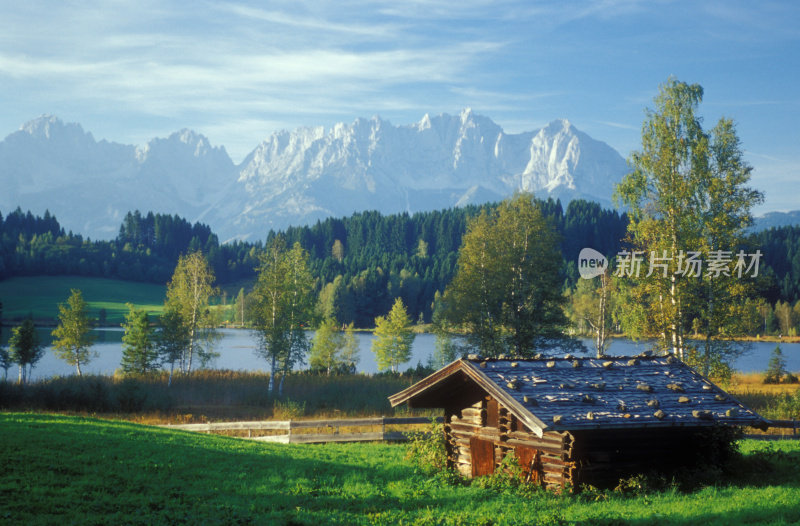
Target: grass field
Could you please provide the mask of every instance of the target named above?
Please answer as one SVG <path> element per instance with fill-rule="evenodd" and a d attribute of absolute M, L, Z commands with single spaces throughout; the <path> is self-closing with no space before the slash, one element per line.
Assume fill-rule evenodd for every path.
<path fill-rule="evenodd" d="M 0 422 L 0 522 L 11 524 L 390 524 L 551 524 L 639 525 L 674 524 L 794 524 L 800 521 L 800 444 L 794 440 L 778 443 L 742 441 L 743 458 L 732 468 L 733 475 L 721 476 L 716 484 L 685 492 L 672 487 L 660 490 L 636 489 L 625 494 L 611 491 L 558 495 L 463 484 L 455 485 L 417 471 L 403 459 L 406 446 L 389 444 L 284 445 L 255 443 L 239 439 L 166 430 L 129 423 L 61 416 L 1 413 Z"/>
<path fill-rule="evenodd" d="M 106 309 L 107 325 L 118 325 L 122 323 L 128 310 L 126 303 L 131 303 L 152 313 L 160 313 L 163 308 L 166 286 L 97 278 L 65 276 L 39 276 L 37 277 L 18 277 L 0 281 L 0 300 L 3 304 L 3 317 L 6 321 L 23 319 L 32 313 L 35 320 L 54 322 L 58 313 L 58 304 L 66 302 L 71 289 L 80 289 L 89 306 L 90 315 L 97 318 L 101 309 Z"/>

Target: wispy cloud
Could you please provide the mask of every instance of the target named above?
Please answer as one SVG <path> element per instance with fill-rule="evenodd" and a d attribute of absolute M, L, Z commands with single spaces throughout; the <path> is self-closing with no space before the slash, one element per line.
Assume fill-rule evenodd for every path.
<path fill-rule="evenodd" d="M 628 123 L 624 123 L 608 121 L 598 121 L 598 123 L 607 126 L 614 128 L 627 130 L 638 131 L 640 130 L 640 127 Z"/>
<path fill-rule="evenodd" d="M 644 107 L 650 107 L 658 85 L 673 71 L 691 82 L 715 83 L 716 92 L 708 91 L 704 106 L 733 117 L 752 135 L 767 137 L 780 153 L 796 149 L 788 132 L 800 118 L 794 87 L 799 83 L 800 3 L 764 0 L 757 5 L 743 0 L 697 3 L 686 0 L 577 0 L 572 2 L 509 0 L 362 0 L 230 1 L 88 0 L 80 2 L 0 2 L 0 98 L 4 103 L 0 121 L 0 133 L 12 131 L 31 117 L 47 112 L 95 126 L 96 135 L 122 143 L 193 126 L 239 159 L 273 130 L 308 125 L 326 125 L 379 114 L 397 124 L 413 123 L 425 113 L 456 112 L 467 105 L 488 116 L 510 132 L 531 131 L 556 118 L 568 118 L 590 134 L 619 148 L 636 142 Z M 775 170 L 776 179 L 791 172 Z M 758 144 L 764 155 L 775 154 Z"/>
<path fill-rule="evenodd" d="M 397 24 L 381 23 L 366 23 L 362 24 L 350 22 L 348 23 L 332 21 L 323 17 L 315 16 L 300 16 L 277 10 L 269 10 L 238 4 L 224 4 L 218 8 L 249 21 L 260 21 L 283 26 L 293 29 L 319 31 L 337 33 L 350 36 L 368 37 L 381 40 L 390 40 L 397 36 L 400 28 Z"/>

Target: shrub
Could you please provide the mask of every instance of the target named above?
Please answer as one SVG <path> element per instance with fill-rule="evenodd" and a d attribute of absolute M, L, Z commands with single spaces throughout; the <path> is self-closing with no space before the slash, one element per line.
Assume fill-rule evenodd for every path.
<path fill-rule="evenodd" d="M 288 398 L 284 400 L 274 400 L 273 418 L 281 420 L 288 420 L 303 417 L 306 413 L 306 401 L 294 401 Z"/>
<path fill-rule="evenodd" d="M 477 477 L 473 479 L 473 484 L 481 488 L 490 489 L 502 493 L 506 493 L 518 497 L 530 498 L 541 495 L 545 490 L 541 484 L 528 481 L 525 476 L 522 468 L 513 450 L 506 453 L 501 462 L 491 475 Z"/>
<path fill-rule="evenodd" d="M 433 418 L 430 425 L 426 431 L 422 431 L 406 433 L 408 440 L 405 459 L 411 462 L 414 466 L 416 471 L 430 475 L 448 471 L 444 432 L 441 424 L 437 423 Z"/>

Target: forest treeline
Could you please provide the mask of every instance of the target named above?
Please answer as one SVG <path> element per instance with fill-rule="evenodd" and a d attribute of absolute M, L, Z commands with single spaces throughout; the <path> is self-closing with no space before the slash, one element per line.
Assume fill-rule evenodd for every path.
<path fill-rule="evenodd" d="M 431 321 L 435 302 L 453 278 L 461 240 L 470 219 L 493 204 L 410 214 L 383 215 L 375 211 L 357 213 L 345 218 L 330 218 L 309 226 L 293 227 L 281 232 L 270 231 L 266 235 L 266 242 L 281 234 L 289 247 L 297 242 L 310 253 L 309 265 L 324 312 L 344 323 L 354 322 L 357 327 L 372 327 L 375 317 L 387 313 L 396 297 L 402 298 L 413 321 Z M 263 241 L 221 243 L 210 227 L 172 215 L 134 212 L 127 213 L 114 240 L 94 241 L 64 230 L 48 211 L 41 217 L 18 209 L 4 216 L 0 213 L 0 279 L 18 276 L 51 275 L 76 275 L 158 283 L 168 282 L 180 255 L 200 250 L 205 254 L 219 284 L 242 286 L 254 279 L 259 254 L 265 248 Z M 622 249 L 628 220 L 625 215 L 584 200 L 572 201 L 564 208 L 559 200 L 539 201 L 543 211 L 561 236 L 563 288 L 573 288 L 578 281 L 577 256 L 583 247 L 592 247 L 611 258 Z M 773 228 L 752 235 L 752 245 L 763 252 L 759 295 L 772 305 L 779 301 L 793 304 L 800 300 L 800 226 Z"/>
<path fill-rule="evenodd" d="M 170 279 L 180 255 L 201 250 L 213 267 L 219 282 L 224 283 L 253 277 L 258 253 L 263 247 L 260 243 L 235 242 L 222 244 L 208 226 L 200 223 L 193 224 L 178 216 L 148 213 L 144 215 L 137 211 L 128 213 L 121 224 L 119 234 L 112 241 L 93 241 L 71 232 L 66 232 L 48 211 L 43 218 L 18 209 L 4 217 L 0 212 L 0 279 L 18 276 L 57 275 L 71 275 L 109 278 L 133 281 L 164 284 Z"/>

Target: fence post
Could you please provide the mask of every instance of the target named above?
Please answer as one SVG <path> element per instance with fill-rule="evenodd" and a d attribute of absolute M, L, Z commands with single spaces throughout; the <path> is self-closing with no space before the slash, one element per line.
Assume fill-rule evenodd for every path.
<path fill-rule="evenodd" d="M 381 440 L 385 440 L 386 436 L 386 426 L 385 417 L 381 417 Z"/>

